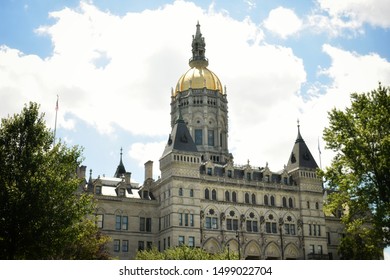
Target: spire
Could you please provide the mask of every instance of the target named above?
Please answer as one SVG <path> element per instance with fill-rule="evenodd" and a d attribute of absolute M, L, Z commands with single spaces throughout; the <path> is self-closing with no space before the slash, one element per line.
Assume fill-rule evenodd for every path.
<path fill-rule="evenodd" d="M 196 27 L 196 32 L 194 36 L 193 34 L 192 47 L 192 58 L 191 58 L 189 63 L 190 67 L 207 67 L 208 65 L 208 61 L 206 57 L 205 56 L 205 49 L 206 43 L 205 45 L 205 40 L 200 30 L 200 25 L 198 20 Z"/>
<path fill-rule="evenodd" d="M 114 175 L 114 177 L 119 178 L 121 178 L 126 172 L 126 170 L 123 163 L 122 159 L 123 151 L 122 147 L 121 146 L 120 153 L 120 161 L 118 166 Z"/>
<path fill-rule="evenodd" d="M 300 142 L 304 142 L 304 141 L 300 133 L 300 122 L 298 118 L 297 121 L 297 125 L 298 133 L 296 141 L 296 143 Z"/>
<path fill-rule="evenodd" d="M 298 134 L 287 164 L 287 170 L 290 171 L 294 169 L 306 168 L 307 169 L 314 169 L 314 170 L 318 168 L 318 166 L 313 157 L 302 136 L 301 137 L 300 129 L 300 125 L 299 120 L 297 120 L 297 124 Z"/>

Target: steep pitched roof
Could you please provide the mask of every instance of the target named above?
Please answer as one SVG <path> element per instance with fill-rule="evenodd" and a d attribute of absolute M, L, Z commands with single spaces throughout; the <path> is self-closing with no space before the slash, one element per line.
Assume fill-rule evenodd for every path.
<path fill-rule="evenodd" d="M 122 153 L 123 149 L 121 147 L 120 157 L 120 161 L 118 166 L 117 167 L 116 171 L 114 175 L 115 178 L 119 178 L 125 174 L 126 172 L 126 170 L 123 163 L 122 158 Z"/>
<path fill-rule="evenodd" d="M 195 152 L 199 152 L 198 151 L 192 137 L 189 132 L 187 126 L 184 121 L 180 115 L 174 126 L 170 135 L 168 141 L 164 150 L 163 155 L 164 156 L 173 151 Z"/>
<path fill-rule="evenodd" d="M 308 147 L 307 146 L 300 133 L 300 126 L 298 123 L 298 133 L 297 138 L 294 145 L 287 164 L 287 170 L 290 171 L 299 168 L 312 169 L 314 170 L 318 168 L 318 166 Z"/>

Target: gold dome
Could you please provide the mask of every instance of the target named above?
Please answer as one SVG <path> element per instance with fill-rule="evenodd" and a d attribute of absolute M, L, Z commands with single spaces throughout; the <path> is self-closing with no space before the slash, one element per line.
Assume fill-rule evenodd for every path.
<path fill-rule="evenodd" d="M 218 77 L 210 70 L 206 67 L 193 67 L 186 72 L 186 73 L 181 76 L 177 83 L 176 88 L 174 95 L 175 96 L 180 92 L 185 91 L 191 88 L 194 89 L 202 89 L 205 87 L 210 90 L 218 90 L 223 95 L 223 88 L 221 83 Z"/>

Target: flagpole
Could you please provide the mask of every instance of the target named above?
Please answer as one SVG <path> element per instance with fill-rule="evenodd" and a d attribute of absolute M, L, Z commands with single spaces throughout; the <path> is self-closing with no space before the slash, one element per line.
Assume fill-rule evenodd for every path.
<path fill-rule="evenodd" d="M 320 169 L 322 169 L 321 154 L 320 144 L 319 137 L 318 138 L 318 145 L 319 157 L 320 165 Z"/>
<path fill-rule="evenodd" d="M 54 134 L 53 147 L 55 146 L 56 138 L 56 133 L 57 121 L 58 105 L 59 96 L 57 94 L 57 98 L 55 110 L 56 111 L 55 116 L 55 121 Z"/>

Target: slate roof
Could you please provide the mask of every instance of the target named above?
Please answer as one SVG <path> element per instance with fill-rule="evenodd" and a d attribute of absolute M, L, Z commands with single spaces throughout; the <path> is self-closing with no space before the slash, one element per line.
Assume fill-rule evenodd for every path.
<path fill-rule="evenodd" d="M 192 137 L 189 132 L 187 126 L 184 121 L 180 116 L 176 122 L 169 137 L 168 141 L 164 150 L 163 155 L 164 156 L 173 151 L 173 150 L 177 151 L 192 152 L 198 152 L 198 151 Z"/>
<path fill-rule="evenodd" d="M 297 138 L 294 145 L 287 164 L 287 170 L 290 171 L 299 168 L 312 169 L 314 170 L 318 168 L 318 166 L 315 160 L 300 133 L 300 127 L 298 124 L 298 133 Z"/>

